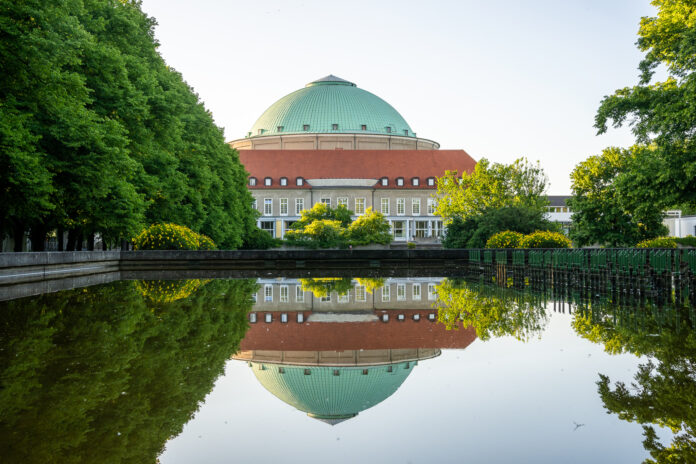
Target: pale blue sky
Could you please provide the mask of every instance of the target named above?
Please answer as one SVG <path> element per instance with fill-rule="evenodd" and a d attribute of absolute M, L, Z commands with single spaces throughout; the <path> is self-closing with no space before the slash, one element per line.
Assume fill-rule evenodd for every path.
<path fill-rule="evenodd" d="M 161 43 L 161 52 L 169 65 L 179 70 L 205 103 L 229 140 L 243 137 L 263 111 L 277 99 L 320 77 L 333 73 L 390 102 L 420 136 L 438 141 L 443 148 L 463 148 L 477 160 L 483 157 L 499 162 L 509 162 L 522 155 L 541 162 L 550 178 L 552 195 L 570 192 L 569 174 L 578 162 L 610 145 L 628 146 L 634 141 L 629 129 L 615 130 L 598 137 L 592 123 L 601 98 L 617 88 L 637 83 L 637 67 L 642 55 L 634 45 L 640 17 L 656 12 L 647 0 L 519 1 L 342 1 L 275 1 L 253 2 L 210 0 L 143 0 L 143 10 L 157 19 L 156 37 Z"/>

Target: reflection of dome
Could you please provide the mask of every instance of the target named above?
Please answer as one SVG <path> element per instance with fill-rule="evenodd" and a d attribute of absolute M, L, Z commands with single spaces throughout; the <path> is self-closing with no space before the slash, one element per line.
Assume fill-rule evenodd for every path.
<path fill-rule="evenodd" d="M 292 366 L 249 362 L 257 379 L 269 392 L 297 409 L 307 413 L 311 417 L 333 425 L 356 416 L 359 412 L 367 409 L 381 402 L 393 394 L 405 380 L 417 363 L 412 360 L 388 365 L 349 367 L 311 366 Z"/>
<path fill-rule="evenodd" d="M 269 107 L 255 123 L 249 135 L 252 137 L 273 135 L 309 133 L 334 134 L 360 133 L 365 134 L 386 134 L 398 136 L 415 137 L 414 133 L 404 119 L 390 104 L 373 94 L 359 88 L 354 84 L 332 75 L 323 78 L 308 84 L 304 87 L 282 98 Z"/>

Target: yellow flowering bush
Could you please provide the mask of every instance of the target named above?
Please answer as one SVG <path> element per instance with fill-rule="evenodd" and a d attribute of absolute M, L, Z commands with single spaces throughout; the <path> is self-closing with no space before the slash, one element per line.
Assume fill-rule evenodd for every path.
<path fill-rule="evenodd" d="M 572 248 L 572 243 L 570 239 L 562 233 L 547 231 L 537 231 L 530 234 L 523 236 L 519 245 L 520 248 Z"/>
<path fill-rule="evenodd" d="M 169 303 L 178 300 L 188 298 L 200 288 L 209 282 L 210 280 L 191 279 L 193 280 L 143 280 L 135 282 L 136 289 L 145 297 L 156 303 Z"/>
<path fill-rule="evenodd" d="M 523 234 L 516 232 L 507 230 L 505 231 L 499 232 L 490 237 L 486 243 L 486 248 L 518 248 L 519 244 L 523 237 Z"/>
<path fill-rule="evenodd" d="M 142 231 L 134 240 L 134 250 L 210 250 L 215 249 L 215 244 L 209 237 L 195 232 L 187 227 L 169 223 L 162 224 L 154 224 Z"/>
<path fill-rule="evenodd" d="M 664 236 L 651 239 L 647 239 L 640 242 L 635 246 L 638 248 L 677 248 L 677 241 L 672 237 L 668 237 Z"/>

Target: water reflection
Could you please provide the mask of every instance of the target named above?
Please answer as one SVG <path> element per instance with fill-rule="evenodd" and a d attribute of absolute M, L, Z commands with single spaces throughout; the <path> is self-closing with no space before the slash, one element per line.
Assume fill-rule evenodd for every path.
<path fill-rule="evenodd" d="M 226 360 L 237 350 L 247 327 L 246 317 L 256 285 L 253 280 L 208 282 L 205 286 L 168 282 L 123 282 L 2 303 L 0 307 L 1 332 L 0 337 L 0 453 L 3 462 L 19 463 L 80 462 L 99 463 L 154 462 L 168 439 L 179 434 L 223 370 Z"/>

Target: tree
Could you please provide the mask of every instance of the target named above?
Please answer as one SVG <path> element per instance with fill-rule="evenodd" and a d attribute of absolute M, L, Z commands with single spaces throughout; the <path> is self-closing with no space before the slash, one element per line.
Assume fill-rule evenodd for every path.
<path fill-rule="evenodd" d="M 573 197 L 567 201 L 573 213 L 573 227 L 570 232 L 572 239 L 580 246 L 595 244 L 615 246 L 633 246 L 641 240 L 658 236 L 664 232 L 661 209 L 653 208 L 631 208 L 626 203 L 633 203 L 630 199 L 632 187 L 627 186 L 624 178 L 636 176 L 630 166 L 636 165 L 636 157 L 642 158 L 646 148 L 637 146 L 630 149 L 610 148 L 604 150 L 601 155 L 591 157 L 577 165 L 571 175 Z M 630 182 L 644 182 L 643 177 Z M 652 199 L 651 204 L 655 203 L 657 199 Z"/>
<path fill-rule="evenodd" d="M 641 18 L 637 46 L 645 55 L 639 66 L 641 77 L 639 85 L 620 89 L 602 100 L 595 119 L 595 126 L 600 134 L 606 132 L 610 123 L 615 127 L 623 126 L 628 121 L 639 143 L 649 147 L 649 151 L 642 151 L 625 175 L 620 180 L 626 192 L 631 192 L 632 211 L 638 207 L 661 210 L 675 204 L 683 203 L 696 205 L 696 143 L 693 136 L 696 126 L 696 105 L 692 104 L 696 96 L 696 45 L 696 4 L 690 0 L 653 0 L 652 4 L 658 9 L 657 16 Z M 655 70 L 659 67 L 665 69 L 669 77 L 662 82 L 652 82 Z"/>
<path fill-rule="evenodd" d="M 442 217 L 447 224 L 457 217 L 464 219 L 473 216 L 481 215 L 485 211 L 510 206 L 522 206 L 543 212 L 549 203 L 544 193 L 549 182 L 539 164 L 533 165 L 523 158 L 518 159 L 510 165 L 491 163 L 484 158 L 479 161 L 471 175 L 465 172 L 459 177 L 458 173 L 449 170 L 437 183 L 437 194 L 439 198 L 436 213 Z"/>
<path fill-rule="evenodd" d="M 301 230 L 314 221 L 321 220 L 334 220 L 340 222 L 341 227 L 346 227 L 351 224 L 353 212 L 349 210 L 343 205 L 338 205 L 335 209 L 321 202 L 317 202 L 311 209 L 302 211 L 300 220 L 296 221 L 293 225 L 292 228 L 296 230 Z"/>
<path fill-rule="evenodd" d="M 353 222 L 349 226 L 347 230 L 347 234 L 350 244 L 355 245 L 360 245 L 377 244 L 388 245 L 393 239 L 388 222 L 382 213 L 374 211 L 368 207 L 364 214 L 360 216 Z"/>

